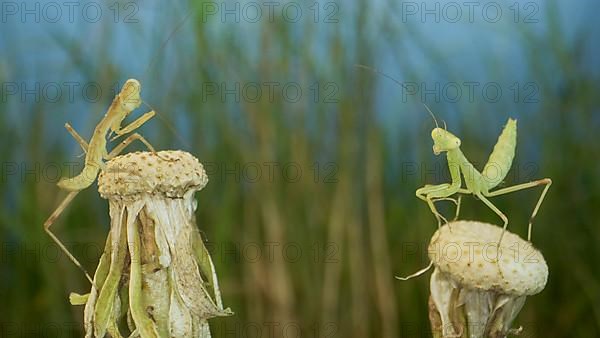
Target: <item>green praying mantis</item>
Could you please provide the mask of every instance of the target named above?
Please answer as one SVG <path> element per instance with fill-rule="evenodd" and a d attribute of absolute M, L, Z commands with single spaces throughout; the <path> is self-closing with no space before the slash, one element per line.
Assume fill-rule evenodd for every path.
<path fill-rule="evenodd" d="M 473 194 L 501 218 L 503 222 L 503 231 L 498 243 L 499 245 L 508 226 L 508 217 L 494 205 L 488 198 L 540 186 L 545 186 L 530 217 L 528 227 L 528 241 L 531 241 L 532 223 L 539 209 L 552 182 L 550 178 L 541 179 L 494 190 L 504 179 L 510 170 L 515 153 L 517 132 L 517 123 L 515 119 L 509 118 L 486 164 L 481 172 L 474 167 L 462 152 L 460 148 L 461 140 L 450 132 L 439 127 L 434 117 L 436 128 L 432 129 L 431 136 L 434 142 L 433 151 L 436 156 L 445 151 L 452 182 L 435 185 L 427 185 L 416 190 L 416 196 L 426 202 L 438 221 L 438 227 L 441 227 L 441 220 L 447 221 L 436 209 L 434 202 L 440 200 L 448 200 L 453 194 Z M 457 206 L 455 219 L 459 217 L 461 196 L 455 202 Z M 465 181 L 466 188 L 462 187 L 461 173 Z M 432 116 L 431 110 L 426 106 Z"/>
<path fill-rule="evenodd" d="M 449 223 L 438 211 L 434 203 L 443 200 L 450 200 L 456 204 L 455 220 L 459 217 L 460 209 L 461 195 L 456 200 L 450 196 L 457 194 L 472 194 L 480 200 L 503 220 L 503 231 L 497 244 L 500 245 L 508 224 L 508 217 L 494 205 L 488 198 L 506 194 L 539 186 L 545 186 L 530 217 L 528 227 L 528 241 L 531 241 L 532 223 L 552 183 L 550 178 L 541 179 L 494 190 L 504 179 L 510 170 L 515 153 L 517 132 L 517 123 L 515 119 L 509 118 L 486 164 L 480 173 L 460 150 L 461 139 L 445 129 L 440 128 L 433 113 L 425 103 L 425 107 L 434 120 L 436 126 L 431 133 L 433 141 L 433 154 L 438 155 L 445 151 L 452 182 L 435 185 L 427 185 L 416 190 L 416 196 L 426 202 L 438 222 L 438 229 L 443 221 Z M 355 66 L 369 70 L 386 77 L 405 88 L 404 84 L 377 69 L 362 65 Z M 461 175 L 464 179 L 466 187 L 462 186 Z"/>
<path fill-rule="evenodd" d="M 75 265 L 84 272 L 87 279 L 93 284 L 91 277 L 78 261 L 50 229 L 51 226 L 80 191 L 88 187 L 95 181 L 99 171 L 105 168 L 103 160 L 109 160 L 120 154 L 128 145 L 137 140 L 141 141 L 148 149 L 162 159 L 168 161 L 174 161 L 170 159 L 165 159 L 158 155 L 152 145 L 138 133 L 131 134 L 109 153 L 106 148 L 108 138 L 113 134 L 116 135 L 109 140 L 112 141 L 139 128 L 147 121 L 155 116 L 156 112 L 152 109 L 125 127 L 120 126 L 124 119 L 144 102 L 141 98 L 141 86 L 139 81 L 135 79 L 128 79 L 114 99 L 101 121 L 96 126 L 89 144 L 79 135 L 69 123 L 65 123 L 65 128 L 79 144 L 85 153 L 85 166 L 80 174 L 72 178 L 61 179 L 57 185 L 63 190 L 70 192 L 43 224 L 44 230 Z M 148 74 L 152 68 L 159 54 L 175 34 L 191 16 L 195 12 L 189 12 L 174 28 L 150 61 L 144 74 Z"/>
<path fill-rule="evenodd" d="M 110 160 L 123 151 L 128 145 L 137 140 L 141 141 L 150 151 L 157 153 L 150 143 L 138 133 L 132 134 L 115 147 L 110 153 L 106 151 L 107 137 L 115 136 L 110 139 L 112 141 L 137 129 L 155 115 L 155 110 L 149 111 L 125 127 L 121 126 L 122 121 L 143 102 L 140 95 L 141 89 L 140 83 L 134 79 L 129 79 L 124 84 L 119 94 L 116 95 L 105 115 L 95 128 L 89 144 L 77 133 L 69 123 L 64 124 L 67 130 L 79 144 L 85 153 L 85 165 L 80 174 L 74 177 L 61 179 L 57 184 L 60 188 L 69 192 L 60 204 L 44 223 L 44 229 L 53 240 L 77 267 L 83 271 L 89 281 L 93 283 L 91 277 L 78 261 L 50 229 L 51 226 L 80 191 L 90 186 L 95 180 L 100 170 L 105 168 L 104 160 Z"/>

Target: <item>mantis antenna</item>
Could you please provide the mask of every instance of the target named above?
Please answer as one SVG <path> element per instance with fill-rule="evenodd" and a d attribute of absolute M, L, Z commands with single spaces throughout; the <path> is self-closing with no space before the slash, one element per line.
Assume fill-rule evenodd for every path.
<path fill-rule="evenodd" d="M 159 48 L 153 54 L 148 66 L 141 76 L 142 79 L 145 79 L 149 72 L 150 72 L 159 56 L 161 51 L 165 49 L 166 45 L 188 20 L 195 11 L 190 11 L 184 18 L 179 21 L 175 27 L 169 34 L 166 39 L 162 42 Z M 150 105 L 146 102 L 142 100 L 142 103 L 149 108 L 157 113 L 156 116 L 166 125 L 170 132 L 172 132 L 183 145 L 189 148 L 189 143 L 184 140 L 176 131 L 171 123 L 162 116 L 162 114 L 158 114 L 159 111 L 155 109 Z M 112 130 L 109 136 L 109 139 L 112 135 Z M 111 139 L 112 140 L 118 138 L 118 136 Z"/>
<path fill-rule="evenodd" d="M 164 41 L 161 44 L 158 50 L 155 51 L 146 69 L 142 75 L 142 79 L 144 79 L 152 69 L 162 50 L 163 51 L 168 43 L 174 36 L 183 26 L 188 20 L 195 12 L 194 11 L 190 11 L 184 18 L 180 20 Z M 178 141 L 189 148 L 189 144 L 178 134 L 171 123 L 164 118 L 163 118 L 162 114 L 155 114 L 167 127 L 170 131 L 177 136 Z M 153 111 L 159 112 L 155 109 L 150 105 L 144 101 L 141 102 Z"/>
<path fill-rule="evenodd" d="M 181 28 L 184 25 L 194 12 L 195 11 L 190 11 L 175 27 L 168 36 L 161 44 L 159 48 L 154 54 L 148 66 L 142 76 L 142 79 L 152 68 L 152 67 L 156 61 L 160 53 L 171 39 Z"/>
<path fill-rule="evenodd" d="M 435 123 L 437 129 L 438 127 L 439 129 L 439 126 L 434 114 L 428 106 L 424 103 L 423 104 L 433 119 Z M 444 123 L 445 125 L 445 120 Z M 446 129 L 445 127 L 444 129 Z"/>
<path fill-rule="evenodd" d="M 117 155 L 128 145 L 137 140 L 143 142 L 152 152 L 156 153 L 153 147 L 138 133 L 133 134 L 123 141 L 109 153 L 105 150 L 106 142 L 105 138 L 117 134 L 112 140 L 138 128 L 153 116 L 152 112 L 148 112 L 127 126 L 112 126 L 111 119 L 118 119 L 119 123 L 132 111 L 125 109 L 116 109 L 112 106 L 121 105 L 126 97 L 125 88 L 131 90 L 132 86 L 135 94 L 139 96 L 139 84 L 137 80 L 130 79 L 126 83 L 119 94 L 115 96 L 111 105 L 103 118 L 96 127 L 94 134 L 88 144 L 67 122 L 64 126 L 79 143 L 86 155 L 86 165 L 81 173 L 74 177 L 61 179 L 58 184 L 61 189 L 69 191 L 69 193 L 43 224 L 45 230 L 52 239 L 75 265 L 82 271 L 93 286 L 97 289 L 93 279 L 76 259 L 50 229 L 51 226 L 80 191 L 88 187 L 95 181 L 104 159 L 110 159 Z M 178 25 L 170 35 L 166 41 L 161 44 L 161 50 L 175 33 L 191 15 L 189 13 Z M 146 102 L 142 101 L 146 105 L 151 108 Z M 171 129 L 171 125 L 166 123 Z"/>
<path fill-rule="evenodd" d="M 408 90 L 408 89 L 405 84 L 404 84 L 391 76 L 383 72 L 382 72 L 375 68 L 364 65 L 359 64 L 355 64 L 356 67 L 365 69 L 376 73 L 385 77 L 399 85 L 406 90 Z M 422 103 L 433 119 L 435 124 L 438 129 L 440 127 L 439 126 L 434 114 L 428 106 L 427 104 L 423 103 Z"/>

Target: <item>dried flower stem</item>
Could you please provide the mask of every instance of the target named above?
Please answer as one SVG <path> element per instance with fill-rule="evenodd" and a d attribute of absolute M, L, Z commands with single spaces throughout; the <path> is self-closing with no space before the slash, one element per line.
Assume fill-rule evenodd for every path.
<path fill-rule="evenodd" d="M 85 297 L 72 296 L 72 303 L 81 304 L 85 302 L 84 323 L 87 337 L 104 337 L 107 332 L 113 337 L 136 337 L 147 338 L 170 337 L 211 337 L 207 319 L 219 316 L 227 316 L 233 313 L 228 309 L 224 309 L 213 263 L 196 226 L 194 214 L 197 205 L 193 195 L 207 184 L 207 178 L 201 164 L 190 154 L 178 151 L 163 151 L 156 154 L 145 152 L 133 153 L 118 157 L 108 162 L 98 181 L 100 194 L 109 200 L 111 223 L 111 230 L 106 243 L 105 249 L 95 274 L 91 293 Z"/>
<path fill-rule="evenodd" d="M 457 221 L 442 227 L 434 234 L 428 248 L 428 253 L 434 268 L 430 281 L 429 316 L 433 337 L 498 338 L 520 333 L 523 328 L 513 329 L 512 324 L 525 302 L 526 296 L 537 294 L 542 291 L 546 284 L 548 275 L 548 268 L 542 255 L 532 245 L 514 234 L 506 232 L 500 246 L 496 245 L 502 233 L 502 228 L 490 224 L 473 221 Z"/>

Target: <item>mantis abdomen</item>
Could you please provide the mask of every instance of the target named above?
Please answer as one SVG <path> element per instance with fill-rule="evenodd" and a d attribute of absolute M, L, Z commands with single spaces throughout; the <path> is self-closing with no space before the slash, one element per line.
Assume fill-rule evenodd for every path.
<path fill-rule="evenodd" d="M 99 165 L 95 164 L 90 164 L 86 163 L 85 167 L 83 169 L 80 174 L 74 177 L 65 179 L 61 179 L 57 184 L 60 188 L 69 191 L 77 191 L 82 190 L 86 188 L 92 184 L 95 180 L 98 173 L 100 169 Z"/>
<path fill-rule="evenodd" d="M 510 118 L 499 137 L 489 158 L 482 172 L 483 180 L 487 186 L 487 191 L 495 187 L 503 181 L 510 169 L 515 153 L 517 130 L 517 120 Z"/>

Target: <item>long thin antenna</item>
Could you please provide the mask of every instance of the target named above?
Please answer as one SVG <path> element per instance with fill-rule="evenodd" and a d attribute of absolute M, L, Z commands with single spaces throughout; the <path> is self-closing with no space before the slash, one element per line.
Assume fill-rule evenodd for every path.
<path fill-rule="evenodd" d="M 189 18 L 193 13 L 194 15 L 194 11 L 192 10 L 180 21 L 170 33 L 167 38 L 167 39 L 162 42 L 159 48 L 154 54 L 148 66 L 144 72 L 142 76 L 142 79 L 152 68 L 152 67 L 158 58 L 158 57 L 165 48 L 167 44 L 171 39 L 181 28 Z"/>
<path fill-rule="evenodd" d="M 428 106 L 424 103 L 422 103 L 425 107 L 433 119 L 435 123 L 437 129 L 438 127 L 439 129 L 439 126 L 434 114 Z"/>
<path fill-rule="evenodd" d="M 184 16 L 171 31 L 165 40 L 161 44 L 159 48 L 154 52 L 152 57 L 148 65 L 141 78 L 144 79 L 153 68 L 162 51 L 164 51 L 168 43 L 174 36 L 183 26 L 196 11 L 190 10 L 188 14 Z M 152 110 L 153 110 L 157 113 L 156 115 L 171 132 L 176 135 L 177 139 L 185 146 L 189 148 L 189 144 L 179 135 L 173 126 L 168 120 L 163 117 L 161 113 L 146 102 L 142 100 L 142 103 Z"/>
<path fill-rule="evenodd" d="M 391 80 L 405 89 L 405 90 L 409 90 L 407 86 L 402 83 L 398 80 L 387 74 L 382 72 L 375 68 L 368 66 L 359 64 L 355 64 L 356 67 L 365 69 L 376 73 L 377 74 L 381 75 Z"/>
<path fill-rule="evenodd" d="M 387 74 L 378 70 L 378 69 L 368 66 L 359 64 L 355 64 L 355 67 L 362 68 L 383 76 L 394 82 L 399 85 L 406 90 L 409 90 L 407 86 L 398 80 Z M 435 124 L 438 129 L 440 127 L 439 126 L 434 114 L 431 110 L 426 104 L 422 102 L 422 103 L 433 119 Z"/>

